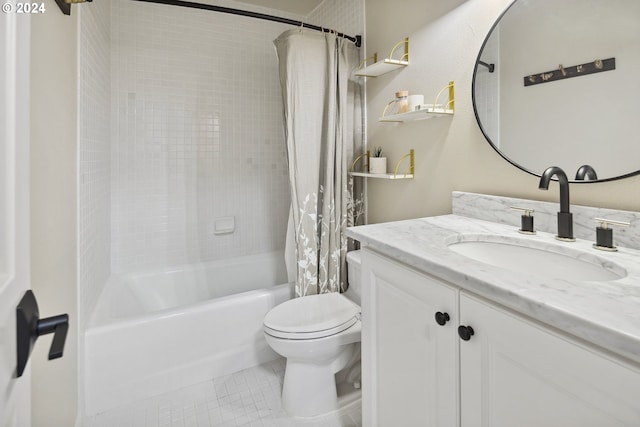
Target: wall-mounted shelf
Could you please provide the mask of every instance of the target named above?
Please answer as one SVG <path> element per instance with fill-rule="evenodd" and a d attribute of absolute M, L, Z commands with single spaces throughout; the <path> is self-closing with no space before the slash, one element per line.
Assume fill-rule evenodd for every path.
<path fill-rule="evenodd" d="M 429 108 L 427 109 L 419 110 L 406 113 L 390 115 L 379 118 L 379 122 L 404 122 L 422 120 L 453 115 L 454 111 L 449 109 L 437 108 L 433 109 Z"/>
<path fill-rule="evenodd" d="M 391 180 L 408 179 L 413 179 L 415 175 L 411 174 L 398 174 L 398 175 L 390 173 L 384 174 L 375 174 L 359 172 L 351 172 L 351 175 L 354 176 L 370 178 L 375 178 Z"/>
<path fill-rule="evenodd" d="M 404 122 L 428 119 L 439 117 L 451 116 L 454 114 L 455 106 L 455 99 L 454 82 L 450 81 L 448 85 L 441 89 L 437 95 L 434 102 L 431 107 L 399 114 L 385 115 L 387 109 L 391 103 L 389 103 L 383 112 L 382 116 L 378 120 L 381 122 Z M 438 100 L 441 94 L 448 89 L 449 95 L 449 100 L 443 108 L 433 108 L 433 106 L 438 106 Z"/>
<path fill-rule="evenodd" d="M 383 179 L 391 180 L 410 179 L 414 179 L 414 150 L 412 149 L 397 162 L 393 173 L 378 174 L 374 174 L 366 172 L 355 172 L 354 170 L 358 161 L 364 158 L 366 161 L 365 170 L 368 169 L 370 154 L 370 150 L 362 154 L 355 159 L 352 164 L 351 167 L 350 175 L 359 177 Z M 403 173 L 398 173 L 403 162 L 408 158 L 409 160 L 409 165 L 407 170 Z"/>
<path fill-rule="evenodd" d="M 378 56 L 376 52 L 373 56 L 365 59 L 358 70 L 354 74 L 358 76 L 376 77 L 407 66 L 409 65 L 409 38 L 405 38 L 404 40 L 397 43 L 392 49 L 388 58 L 378 61 Z M 395 51 L 400 45 L 404 45 L 405 49 L 405 53 L 398 59 L 394 59 L 393 56 Z M 367 60 L 373 59 L 374 63 L 370 65 L 365 66 Z"/>

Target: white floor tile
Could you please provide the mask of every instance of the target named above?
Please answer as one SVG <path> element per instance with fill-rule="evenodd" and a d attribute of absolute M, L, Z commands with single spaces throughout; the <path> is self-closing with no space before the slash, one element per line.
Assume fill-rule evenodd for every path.
<path fill-rule="evenodd" d="M 299 419 L 288 417 L 281 406 L 281 391 L 285 367 L 285 359 L 281 359 L 229 375 L 198 384 L 103 413 L 85 420 L 83 427 L 261 427 L 362 427 L 360 398 L 355 400 L 338 411 L 327 415 L 310 419 Z"/>

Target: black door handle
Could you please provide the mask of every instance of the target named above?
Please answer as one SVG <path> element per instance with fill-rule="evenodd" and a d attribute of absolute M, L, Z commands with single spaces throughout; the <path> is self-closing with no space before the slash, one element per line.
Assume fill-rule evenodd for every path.
<path fill-rule="evenodd" d="M 41 319 L 39 317 L 39 312 L 37 302 L 32 291 L 28 290 L 24 295 L 17 307 L 16 311 L 17 331 L 17 378 L 22 375 L 26 366 L 28 359 L 38 337 L 45 334 L 54 333 L 53 339 L 49 353 L 48 358 L 50 360 L 62 357 L 69 324 L 69 319 L 68 314 L 64 314 Z"/>
<path fill-rule="evenodd" d="M 62 357 L 68 329 L 68 314 L 63 314 L 39 320 L 37 326 L 37 335 L 39 336 L 54 332 L 54 335 L 48 357 L 49 360 L 51 360 Z"/>

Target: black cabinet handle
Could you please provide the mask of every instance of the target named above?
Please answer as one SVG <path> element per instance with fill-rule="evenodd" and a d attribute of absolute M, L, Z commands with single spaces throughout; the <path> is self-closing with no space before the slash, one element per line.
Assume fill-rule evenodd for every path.
<path fill-rule="evenodd" d="M 38 337 L 45 334 L 54 333 L 54 335 L 48 357 L 49 361 L 50 360 L 62 357 L 69 324 L 69 319 L 68 314 L 64 314 L 41 319 L 39 317 L 39 311 L 36 299 L 32 291 L 28 290 L 19 303 L 16 309 L 17 331 L 17 368 L 16 373 L 18 378 L 22 375 L 26 366 L 28 359 Z"/>
<path fill-rule="evenodd" d="M 444 312 L 436 312 L 435 315 L 435 319 L 438 325 L 442 326 L 446 324 L 450 319 L 450 317 L 448 313 Z"/>
<path fill-rule="evenodd" d="M 472 335 L 473 336 L 474 335 L 474 331 L 472 327 L 470 326 L 462 326 L 462 325 L 458 327 L 458 334 L 462 340 L 467 341 L 469 341 Z"/>

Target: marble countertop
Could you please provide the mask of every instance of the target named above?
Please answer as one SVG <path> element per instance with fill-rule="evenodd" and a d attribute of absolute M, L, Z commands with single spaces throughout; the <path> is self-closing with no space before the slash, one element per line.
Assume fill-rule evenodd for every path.
<path fill-rule="evenodd" d="M 621 248 L 616 252 L 605 252 L 594 249 L 591 241 L 579 239 L 575 242 L 559 242 L 552 234 L 538 231 L 536 235 L 529 236 L 518 233 L 517 227 L 456 215 L 446 215 L 425 218 L 353 227 L 347 229 L 347 235 L 361 242 L 364 246 L 450 283 L 462 289 L 483 297 L 608 350 L 640 363 L 640 250 Z M 546 277 L 542 274 L 527 274 L 489 265 L 466 257 L 450 250 L 447 245 L 460 240 L 481 239 L 483 235 L 498 236 L 504 241 L 512 240 L 516 244 L 536 246 L 554 245 L 554 251 L 568 254 L 580 251 L 592 262 L 625 269 L 628 275 L 618 280 L 603 282 L 568 280 Z"/>

